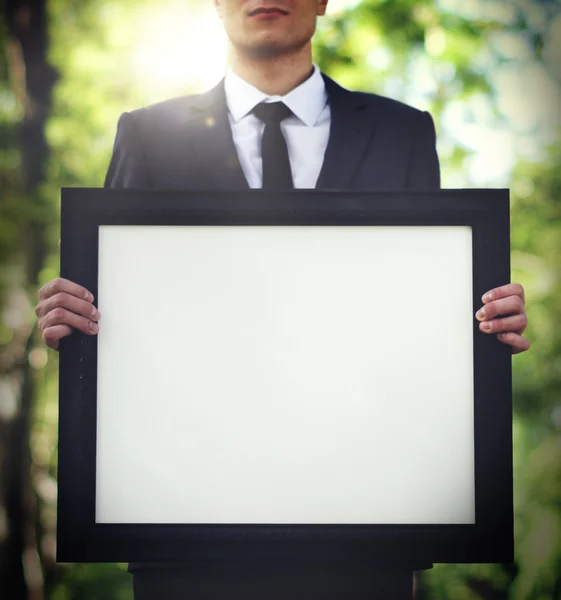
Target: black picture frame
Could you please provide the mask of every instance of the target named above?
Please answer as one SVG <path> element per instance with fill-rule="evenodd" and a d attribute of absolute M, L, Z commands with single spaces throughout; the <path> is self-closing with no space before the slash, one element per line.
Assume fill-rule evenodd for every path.
<path fill-rule="evenodd" d="M 269 562 L 292 561 L 339 563 L 356 562 L 394 562 L 411 564 L 513 562 L 512 401 L 510 348 L 479 331 L 478 322 L 473 320 L 474 377 L 475 525 L 222 525 L 101 524 L 95 522 L 97 337 L 76 333 L 60 342 L 60 378 L 57 559 L 64 562 L 247 561 Z M 98 297 L 98 228 L 103 225 L 295 225 L 468 226 L 472 228 L 473 284 L 473 310 L 478 310 L 483 292 L 510 281 L 509 190 L 449 190 L 414 192 L 351 192 L 299 190 L 266 194 L 259 190 L 240 192 L 165 192 L 63 188 L 62 193 L 61 276 L 82 285 Z"/>

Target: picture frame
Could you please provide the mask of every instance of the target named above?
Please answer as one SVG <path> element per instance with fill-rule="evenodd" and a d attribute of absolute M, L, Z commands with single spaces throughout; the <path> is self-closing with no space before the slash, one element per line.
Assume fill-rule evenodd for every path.
<path fill-rule="evenodd" d="M 450 190 L 407 192 L 288 191 L 196 192 L 63 188 L 61 226 L 61 275 L 91 290 L 102 316 L 99 335 L 73 334 L 60 343 L 60 377 L 57 560 L 69 562 L 229 562 L 233 561 L 347 563 L 511 562 L 513 558 L 511 352 L 493 336 L 482 333 L 474 316 L 484 292 L 510 281 L 509 202 L 508 190 Z"/>

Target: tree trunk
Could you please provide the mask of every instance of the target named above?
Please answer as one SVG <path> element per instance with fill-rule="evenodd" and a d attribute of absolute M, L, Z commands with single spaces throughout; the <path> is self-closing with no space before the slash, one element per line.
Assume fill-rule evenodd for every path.
<path fill-rule="evenodd" d="M 6 396 L 1 400 L 4 407 L 0 417 L 0 597 L 12 600 L 38 600 L 43 598 L 43 576 L 36 530 L 38 522 L 37 504 L 31 477 L 31 459 L 29 443 L 35 381 L 27 358 L 32 347 L 33 325 L 27 317 L 30 303 L 28 293 L 36 287 L 38 274 L 44 263 L 46 252 L 43 220 L 40 211 L 33 211 L 34 206 L 41 202 L 38 189 L 44 178 L 49 151 L 45 135 L 45 125 L 50 109 L 52 89 L 57 77 L 56 71 L 47 63 L 48 36 L 46 0 L 4 0 L 2 10 L 8 33 L 5 50 L 9 67 L 10 84 L 22 108 L 22 118 L 19 129 L 19 139 L 21 162 L 22 203 L 28 207 L 32 216 L 22 223 L 20 234 L 21 246 L 19 260 L 21 271 L 9 287 L 6 301 L 12 310 L 23 317 L 15 320 L 13 328 L 14 334 L 7 350 L 0 358 L 0 388 Z"/>

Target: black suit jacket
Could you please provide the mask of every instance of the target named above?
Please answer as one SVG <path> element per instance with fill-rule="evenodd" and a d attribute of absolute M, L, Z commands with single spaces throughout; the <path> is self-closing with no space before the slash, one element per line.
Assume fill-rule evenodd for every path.
<path fill-rule="evenodd" d="M 105 182 L 105 187 L 178 190 L 241 190 L 249 188 L 238 159 L 229 122 L 223 81 L 207 93 L 176 98 L 122 115 L 118 127 L 113 154 Z M 331 111 L 331 124 L 328 145 L 315 189 L 391 190 L 440 188 L 440 179 L 434 125 L 430 115 L 394 100 L 373 94 L 348 91 L 324 75 Z"/>

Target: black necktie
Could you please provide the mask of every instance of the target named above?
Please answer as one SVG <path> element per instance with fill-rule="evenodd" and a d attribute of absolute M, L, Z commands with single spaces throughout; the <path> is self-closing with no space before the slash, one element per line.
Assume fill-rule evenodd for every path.
<path fill-rule="evenodd" d="M 263 189 L 294 189 L 286 141 L 280 126 L 281 121 L 294 114 L 283 102 L 259 103 L 253 110 L 254 114 L 265 123 L 265 127 L 262 138 L 261 150 L 263 167 Z"/>

